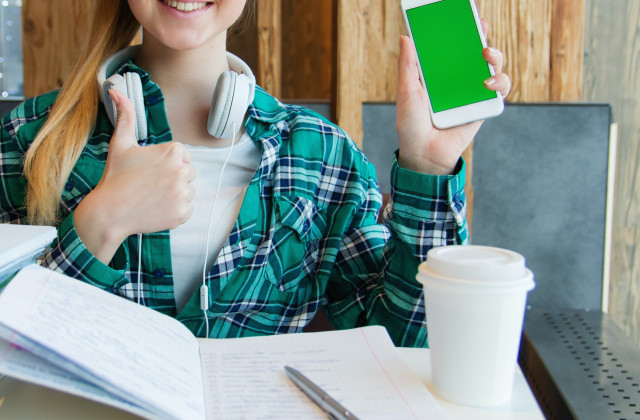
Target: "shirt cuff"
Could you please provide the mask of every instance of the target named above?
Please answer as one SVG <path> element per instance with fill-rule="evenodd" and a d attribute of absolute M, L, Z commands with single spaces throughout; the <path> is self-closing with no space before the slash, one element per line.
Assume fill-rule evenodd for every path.
<path fill-rule="evenodd" d="M 398 152 L 396 151 L 393 158 L 391 174 L 391 198 L 394 204 L 393 212 L 417 220 L 427 220 L 454 221 L 458 226 L 462 226 L 465 222 L 466 199 L 464 189 L 466 181 L 466 165 L 464 159 L 460 158 L 452 175 L 431 175 L 415 172 L 400 166 L 398 162 Z"/>
<path fill-rule="evenodd" d="M 118 289 L 128 282 L 125 278 L 126 269 L 129 265 L 128 256 L 124 244 L 119 247 L 109 265 L 104 264 L 93 255 L 83 244 L 75 229 L 72 211 L 64 220 L 58 229 L 58 244 L 45 259 L 42 264 L 51 269 L 110 291 Z"/>

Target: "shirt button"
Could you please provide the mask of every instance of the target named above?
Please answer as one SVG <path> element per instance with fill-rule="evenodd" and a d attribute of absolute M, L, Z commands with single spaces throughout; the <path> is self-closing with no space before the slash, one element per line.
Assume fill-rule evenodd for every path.
<path fill-rule="evenodd" d="M 147 100 L 147 105 L 155 105 L 158 101 L 159 100 L 158 96 L 150 96 Z"/>
<path fill-rule="evenodd" d="M 74 183 L 72 181 L 68 181 L 65 185 L 65 190 L 70 192 L 71 191 L 72 191 L 74 187 Z"/>
<path fill-rule="evenodd" d="M 165 274 L 165 270 L 163 269 L 155 269 L 153 273 L 154 278 L 158 279 L 162 279 L 163 278 Z"/>

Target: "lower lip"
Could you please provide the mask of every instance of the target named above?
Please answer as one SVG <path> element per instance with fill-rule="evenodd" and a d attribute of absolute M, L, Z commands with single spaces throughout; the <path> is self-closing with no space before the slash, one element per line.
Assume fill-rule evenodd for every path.
<path fill-rule="evenodd" d="M 177 9 L 169 6 L 165 4 L 162 0 L 158 0 L 158 1 L 164 9 L 173 16 L 178 17 L 184 19 L 194 18 L 204 13 L 214 6 L 214 3 L 208 3 L 200 9 L 188 12 L 184 12 Z"/>

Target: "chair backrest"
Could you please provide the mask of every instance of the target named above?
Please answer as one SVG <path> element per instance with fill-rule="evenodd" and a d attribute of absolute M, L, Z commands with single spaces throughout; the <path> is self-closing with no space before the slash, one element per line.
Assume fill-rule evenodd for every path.
<path fill-rule="evenodd" d="M 375 166 L 381 192 L 384 194 L 390 194 L 390 173 L 393 153 L 398 147 L 398 141 L 395 127 L 396 107 L 395 103 L 365 103 L 363 106 L 363 151 L 367 157 Z"/>
<path fill-rule="evenodd" d="M 610 149 L 611 107 L 606 104 L 508 104 L 503 115 L 486 121 L 474 141 L 473 158 L 473 183 L 474 197 L 472 242 L 476 244 L 498 246 L 516 251 L 525 256 L 528 266 L 535 274 L 536 288 L 529 294 L 528 303 L 531 307 L 583 309 L 601 309 L 606 296 L 608 266 L 605 256 L 607 248 L 607 221 L 608 179 L 610 172 Z"/>
<path fill-rule="evenodd" d="M 21 100 L 0 100 L 0 118 L 4 117 L 7 114 L 11 111 L 19 104 L 23 101 Z"/>

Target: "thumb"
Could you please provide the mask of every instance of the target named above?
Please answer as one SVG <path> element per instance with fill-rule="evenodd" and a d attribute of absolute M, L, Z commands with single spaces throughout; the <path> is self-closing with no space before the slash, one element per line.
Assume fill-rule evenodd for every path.
<path fill-rule="evenodd" d="M 135 110 L 131 101 L 126 95 L 116 89 L 109 89 L 109 95 L 116 108 L 116 116 L 115 130 L 110 143 L 110 150 L 125 150 L 131 147 L 139 147 L 136 139 L 135 130 L 136 119 Z"/>

